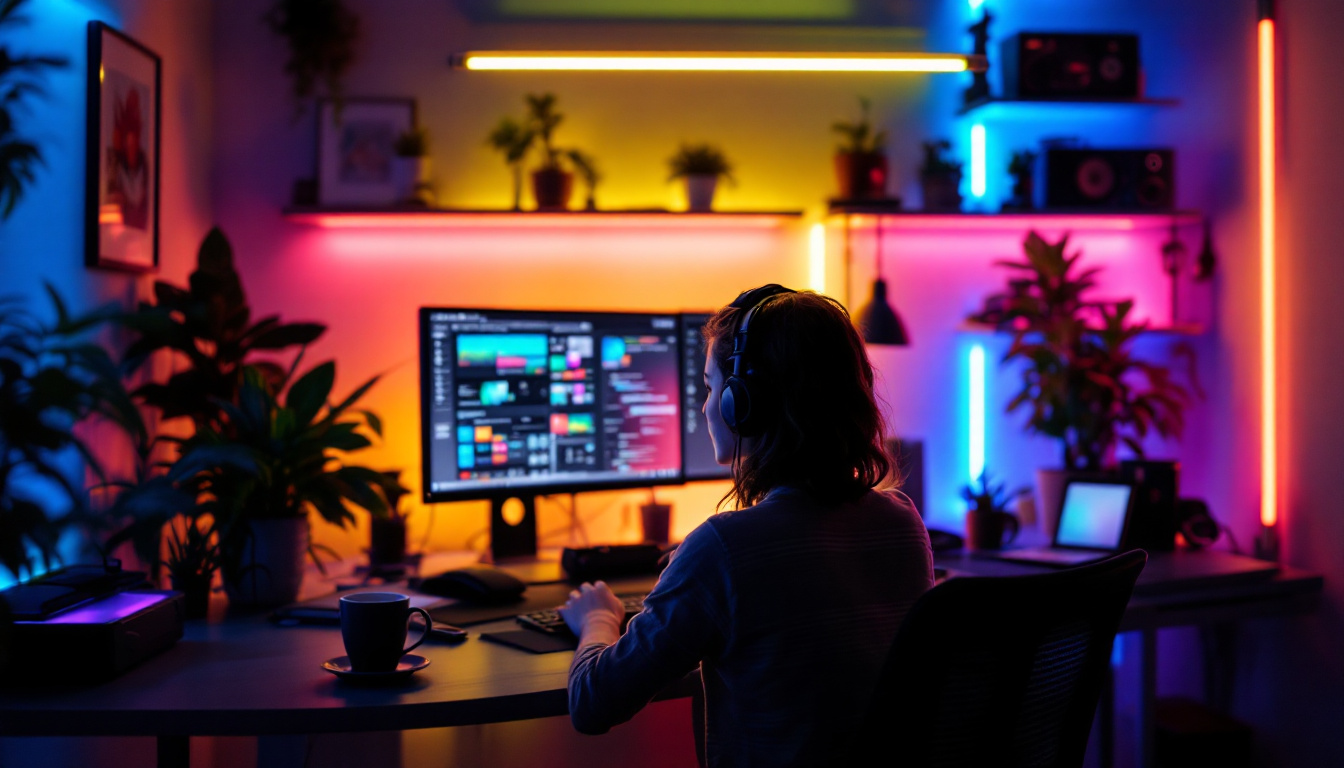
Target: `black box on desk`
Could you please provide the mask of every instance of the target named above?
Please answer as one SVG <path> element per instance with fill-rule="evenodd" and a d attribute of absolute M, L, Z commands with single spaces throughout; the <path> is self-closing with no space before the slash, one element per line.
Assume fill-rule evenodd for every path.
<path fill-rule="evenodd" d="M 18 621 L 12 626 L 11 640 L 0 679 L 5 684 L 63 685 L 96 683 L 109 679 L 175 644 L 184 635 L 185 597 L 177 591 L 139 590 L 118 593 L 73 608 L 41 621 Z"/>

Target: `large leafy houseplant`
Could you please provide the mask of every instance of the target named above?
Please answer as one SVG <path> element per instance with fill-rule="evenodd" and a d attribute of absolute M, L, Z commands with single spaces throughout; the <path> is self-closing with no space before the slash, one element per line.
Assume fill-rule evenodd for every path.
<path fill-rule="evenodd" d="M 1113 469 L 1117 445 L 1124 444 L 1140 459 L 1145 455 L 1142 440 L 1154 431 L 1163 438 L 1179 437 L 1184 425 L 1183 411 L 1191 399 L 1188 390 L 1163 366 L 1134 356 L 1133 342 L 1148 326 L 1130 319 L 1133 301 L 1100 302 L 1087 299 L 1099 268 L 1077 269 L 1082 252 L 1066 254 L 1068 235 L 1051 244 L 1032 230 L 1024 241 L 1025 260 L 997 262 L 1014 272 L 1007 291 L 989 296 L 981 310 L 969 319 L 992 324 L 1014 335 L 1002 363 L 1021 362 L 1021 388 L 1006 406 L 1009 412 L 1028 409 L 1027 430 L 1059 440 L 1065 470 L 1103 471 Z"/>
<path fill-rule="evenodd" d="M 21 198 L 25 185 L 35 182 L 35 167 L 43 163 L 40 148 L 33 141 L 23 138 L 16 126 L 14 108 L 21 106 L 25 95 L 39 95 L 43 93 L 41 78 L 45 71 L 66 66 L 67 62 L 64 57 L 33 55 L 13 55 L 7 46 L 0 46 L 0 219 L 8 218 Z M 0 0 L 0 30 L 27 22 L 18 12 L 27 0 Z"/>
<path fill-rule="evenodd" d="M 76 457 L 100 479 L 105 474 L 87 439 L 77 430 L 86 420 L 102 418 L 124 427 L 135 442 L 143 441 L 144 429 L 138 412 L 122 385 L 116 365 L 102 347 L 85 339 L 86 333 L 109 318 L 110 308 L 72 317 L 55 290 L 46 286 L 56 315 L 54 323 L 43 323 L 33 316 L 18 297 L 0 297 L 0 564 L 16 578 L 34 574 L 39 561 L 44 571 L 58 561 L 57 544 L 62 531 L 74 523 L 96 527 L 83 479 L 73 476 L 83 470 L 69 459 Z"/>
<path fill-rule="evenodd" d="M 277 315 L 253 321 L 229 242 L 217 228 L 206 236 L 187 290 L 161 281 L 155 284 L 155 303 L 145 302 L 120 320 L 137 335 L 122 360 L 126 371 L 135 371 L 157 354 L 173 357 L 175 372 L 162 381 L 150 381 L 132 393 L 166 422 L 190 421 L 190 429 L 157 437 L 174 449 L 118 498 L 113 514 L 128 523 L 112 540 L 132 540 L 143 559 L 157 563 L 162 531 L 168 530 L 169 574 L 186 582 L 208 584 L 218 566 L 226 572 L 226 585 L 240 586 L 240 575 L 249 573 L 253 582 L 278 578 L 267 565 L 254 566 L 263 520 L 287 520 L 303 540 L 296 559 L 301 572 L 303 550 L 315 553 L 307 542 L 307 513 L 313 509 L 324 519 L 343 527 L 353 519 L 342 498 L 370 510 L 382 510 L 386 502 L 378 492 L 385 477 L 373 470 L 342 464 L 339 454 L 368 446 L 370 440 L 357 430 L 362 425 L 377 434 L 382 428 L 375 414 L 350 410 L 374 382 L 370 381 L 336 406 L 326 403 L 334 378 L 334 363 L 324 363 L 301 375 L 298 370 L 307 346 L 321 336 L 326 327 L 313 323 L 282 323 Z M 253 602 L 237 591 L 240 602 Z"/>

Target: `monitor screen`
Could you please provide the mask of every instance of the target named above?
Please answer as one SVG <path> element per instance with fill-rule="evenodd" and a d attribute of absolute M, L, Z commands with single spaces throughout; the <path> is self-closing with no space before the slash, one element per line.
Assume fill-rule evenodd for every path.
<path fill-rule="evenodd" d="M 702 408 L 708 395 L 704 382 L 705 362 L 705 349 L 701 329 L 711 316 L 707 313 L 683 313 L 681 317 L 683 370 L 683 460 L 684 478 L 688 481 L 725 479 L 731 477 L 731 467 L 717 464 Z"/>
<path fill-rule="evenodd" d="M 681 482 L 681 357 L 678 315 L 659 314 L 424 308 L 420 310 L 421 406 L 425 501 L 430 502 L 526 493 L 531 495 Z"/>
<path fill-rule="evenodd" d="M 1058 522 L 1055 544 L 1061 546 L 1103 549 L 1117 549 L 1122 543 L 1132 488 L 1130 484 L 1072 481 L 1067 484 Z"/>

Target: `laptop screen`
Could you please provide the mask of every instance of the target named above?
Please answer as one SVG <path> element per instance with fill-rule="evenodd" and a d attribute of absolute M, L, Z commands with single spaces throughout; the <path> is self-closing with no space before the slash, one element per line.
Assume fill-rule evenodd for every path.
<path fill-rule="evenodd" d="M 1116 549 L 1120 546 L 1124 531 L 1132 486 L 1114 483 L 1098 483 L 1074 481 L 1066 485 L 1065 496 L 1059 518 L 1055 544 L 1061 546 L 1103 549 Z"/>

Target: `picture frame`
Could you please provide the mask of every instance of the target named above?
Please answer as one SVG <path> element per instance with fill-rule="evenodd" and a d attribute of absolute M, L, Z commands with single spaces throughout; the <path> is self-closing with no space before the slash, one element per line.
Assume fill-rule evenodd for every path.
<path fill-rule="evenodd" d="M 129 36 L 101 22 L 92 20 L 88 25 L 86 165 L 86 265 L 93 267 L 135 272 L 155 271 L 159 263 L 160 155 L 162 81 L 162 64 L 159 55 Z"/>
<path fill-rule="evenodd" d="M 320 100 L 317 111 L 318 129 L 318 203 L 323 206 L 372 207 L 392 206 L 398 201 L 399 191 L 394 171 L 395 145 L 398 136 L 416 126 L 416 103 L 413 98 L 377 98 L 347 99 L 341 103 L 339 113 L 335 102 L 329 99 Z"/>

